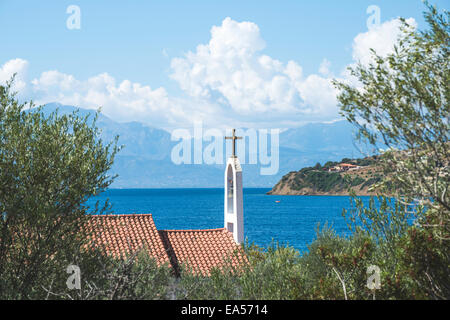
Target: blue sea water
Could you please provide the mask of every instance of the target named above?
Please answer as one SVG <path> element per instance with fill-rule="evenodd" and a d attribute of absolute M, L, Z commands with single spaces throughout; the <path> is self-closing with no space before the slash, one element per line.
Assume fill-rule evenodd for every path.
<path fill-rule="evenodd" d="M 244 232 L 249 241 L 262 246 L 268 246 L 274 240 L 282 244 L 288 244 L 302 251 L 307 249 L 307 245 L 314 240 L 318 223 L 322 226 L 326 223 L 333 226 L 337 233 L 344 234 L 348 231 L 345 220 L 342 216 L 342 208 L 350 208 L 350 198 L 346 196 L 283 196 L 265 195 L 271 189 L 259 188 L 245 188 L 244 193 Z M 115 214 L 152 213 L 157 229 L 201 229 L 222 228 L 224 223 L 223 203 L 224 195 L 222 187 L 203 189 L 110 189 L 96 197 L 88 200 L 88 205 L 94 205 L 97 200 L 103 201 L 108 198 Z M 364 202 L 370 197 L 362 197 Z"/>

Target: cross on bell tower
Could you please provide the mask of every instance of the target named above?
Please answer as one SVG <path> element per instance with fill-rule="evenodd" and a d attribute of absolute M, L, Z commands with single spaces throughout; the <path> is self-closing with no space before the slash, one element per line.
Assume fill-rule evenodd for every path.
<path fill-rule="evenodd" d="M 232 136 L 230 137 L 225 137 L 226 141 L 227 139 L 231 139 L 232 141 L 232 157 L 236 157 L 236 150 L 235 146 L 237 138 L 238 139 L 242 139 L 242 137 L 237 137 L 235 134 L 235 129 L 232 129 Z"/>
<path fill-rule="evenodd" d="M 232 233 L 234 240 L 238 243 L 242 243 L 244 239 L 243 204 L 243 194 L 242 173 L 242 169 L 238 158 L 236 155 L 236 140 L 244 138 L 240 137 L 237 137 L 235 133 L 235 128 L 232 131 L 232 136 L 224 138 L 232 140 L 232 153 L 227 162 L 225 172 L 225 186 L 224 190 L 225 194 L 224 203 L 224 225 L 225 229 Z"/>

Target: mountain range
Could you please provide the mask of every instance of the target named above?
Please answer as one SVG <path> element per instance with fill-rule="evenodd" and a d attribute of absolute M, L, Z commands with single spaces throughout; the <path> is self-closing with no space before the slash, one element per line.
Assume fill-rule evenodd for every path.
<path fill-rule="evenodd" d="M 172 148 L 180 141 L 172 141 L 170 132 L 138 122 L 127 122 L 123 123 L 115 121 L 100 113 L 96 126 L 101 130 L 101 140 L 106 141 L 112 141 L 117 134 L 119 138 L 119 145 L 125 146 L 116 157 L 112 170 L 112 174 L 119 174 L 111 187 L 116 188 L 186 188 L 223 187 L 223 179 L 224 165 L 190 164 L 175 164 L 171 159 Z M 279 168 L 278 173 L 271 175 L 260 175 L 261 164 L 243 164 L 244 187 L 266 187 L 270 188 L 278 182 L 282 176 L 291 171 L 297 171 L 304 167 L 348 157 L 357 157 L 362 155 L 354 145 L 354 127 L 345 120 L 328 123 L 312 123 L 296 128 L 286 130 L 280 133 L 279 140 Z M 77 109 L 80 115 L 95 114 L 95 111 L 54 103 L 43 106 L 43 113 L 48 114 L 57 109 L 60 114 L 68 114 Z M 203 143 L 204 148 L 209 143 Z"/>

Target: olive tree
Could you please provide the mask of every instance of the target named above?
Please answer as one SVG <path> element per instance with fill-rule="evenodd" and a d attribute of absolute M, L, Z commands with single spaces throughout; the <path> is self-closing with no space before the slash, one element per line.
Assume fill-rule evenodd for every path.
<path fill-rule="evenodd" d="M 108 172 L 118 151 L 117 140 L 106 144 L 98 138 L 98 130 L 95 125 L 95 119 L 90 120 L 77 114 L 61 115 L 56 111 L 46 116 L 32 103 L 20 103 L 11 89 L 13 79 L 0 87 L 0 282 L 0 298 L 11 299 L 46 298 L 44 288 L 55 288 L 64 287 L 67 278 L 66 267 L 72 263 L 81 263 L 79 254 L 89 251 L 89 237 L 83 231 L 88 214 L 105 212 L 108 208 L 107 203 L 90 208 L 85 204 L 86 200 L 104 190 L 113 182 L 114 178 Z"/>
<path fill-rule="evenodd" d="M 359 128 L 359 137 L 376 146 L 380 140 L 391 149 L 384 153 L 385 187 L 391 186 L 389 193 L 394 193 L 398 199 L 404 199 L 408 203 L 413 200 L 420 200 L 422 204 L 435 211 L 439 218 L 439 226 L 444 226 L 448 232 L 450 205 L 449 185 L 450 181 L 450 128 L 449 124 L 450 110 L 449 100 L 450 96 L 449 47 L 450 43 L 449 32 L 448 12 L 439 13 L 436 8 L 429 6 L 429 11 L 424 14 L 430 28 L 424 31 L 418 31 L 410 26 L 402 18 L 402 34 L 394 48 L 394 52 L 386 57 L 379 56 L 373 50 L 373 62 L 368 65 L 358 64 L 355 68 L 350 68 L 351 74 L 359 80 L 359 86 L 337 81 L 333 82 L 340 91 L 338 99 L 343 115 Z M 439 235 L 444 237 L 444 230 L 440 229 Z"/>
<path fill-rule="evenodd" d="M 335 80 L 334 84 L 339 91 L 338 100 L 342 115 L 359 129 L 358 139 L 380 148 L 380 141 L 389 147 L 380 158 L 384 173 L 384 179 L 375 187 L 383 197 L 393 197 L 402 207 L 396 206 L 396 211 L 404 210 L 413 216 L 414 226 L 401 233 L 405 236 L 401 239 L 396 237 L 395 248 L 404 250 L 400 257 L 415 283 L 432 298 L 448 298 L 450 294 L 450 283 L 448 279 L 448 269 L 450 265 L 450 224 L 450 146 L 449 63 L 450 59 L 449 52 L 450 36 L 449 15 L 447 11 L 440 12 L 434 7 L 426 3 L 428 9 L 424 16 L 429 26 L 428 30 L 416 30 L 402 18 L 402 31 L 392 53 L 383 57 L 372 50 L 373 60 L 367 65 L 359 64 L 349 69 L 351 73 L 357 80 L 356 84 Z M 358 216 L 365 216 L 364 206 L 358 203 Z M 428 239 L 426 243 L 416 239 Z M 388 237 L 384 237 L 383 241 L 390 241 Z"/>

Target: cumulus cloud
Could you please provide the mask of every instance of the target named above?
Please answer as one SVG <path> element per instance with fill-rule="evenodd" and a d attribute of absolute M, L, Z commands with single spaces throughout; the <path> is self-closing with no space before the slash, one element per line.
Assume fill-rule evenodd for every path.
<path fill-rule="evenodd" d="M 265 43 L 261 36 L 258 26 L 251 22 L 238 22 L 226 17 L 220 26 L 214 26 L 211 30 L 211 37 L 209 43 L 198 45 L 194 52 L 189 52 L 183 57 L 172 59 L 171 66 L 173 72 L 171 76 L 189 96 L 218 103 L 241 119 L 245 119 L 249 117 L 262 119 L 269 117 L 275 120 L 291 119 L 294 115 L 298 122 L 322 118 L 337 117 L 336 102 L 333 94 L 325 94 L 326 98 L 321 97 L 323 92 L 308 92 L 312 88 L 317 88 L 333 91 L 330 84 L 331 79 L 317 75 L 304 78 L 301 66 L 293 60 L 285 63 L 262 53 Z M 320 105 L 314 104 L 320 101 Z"/>
<path fill-rule="evenodd" d="M 38 78 L 31 81 L 33 94 L 37 103 L 43 104 L 52 101 L 94 109 L 102 106 L 102 112 L 116 120 L 123 121 L 143 121 L 156 126 L 169 126 L 185 121 L 189 121 L 192 114 L 183 109 L 181 104 L 174 99 L 169 98 L 168 94 L 163 87 L 153 89 L 148 86 L 126 80 L 119 83 L 108 73 L 103 73 L 81 81 L 70 75 L 54 70 L 43 72 Z"/>
<path fill-rule="evenodd" d="M 54 102 L 90 109 L 97 109 L 101 107 L 104 114 L 117 121 L 140 121 L 156 127 L 169 128 L 184 126 L 191 126 L 194 121 L 206 121 L 210 119 L 214 119 L 216 115 L 220 115 L 221 110 L 211 103 L 207 105 L 200 101 L 182 99 L 169 96 L 166 90 L 162 87 L 154 89 L 149 86 L 127 80 L 118 83 L 114 77 L 107 73 L 98 74 L 85 80 L 79 80 L 72 75 L 53 70 L 42 72 L 38 78 L 29 80 L 27 76 L 28 61 L 21 59 L 15 59 L 7 62 L 0 67 L 0 85 L 11 79 L 12 75 L 16 74 L 13 90 L 20 92 L 20 97 L 24 100 L 32 99 L 36 105 L 43 105 L 47 103 Z"/>
<path fill-rule="evenodd" d="M 352 57 L 355 62 L 360 62 L 365 65 L 369 64 L 372 60 L 371 48 L 375 50 L 377 54 L 384 57 L 393 52 L 395 43 L 401 35 L 401 31 L 400 29 L 401 23 L 399 19 L 393 19 L 372 28 L 367 32 L 358 34 L 354 39 Z M 405 21 L 410 25 L 410 27 L 415 29 L 417 26 L 415 19 L 410 18 Z"/>
<path fill-rule="evenodd" d="M 366 32 L 358 34 L 354 39 L 352 45 L 352 54 L 353 62 L 349 64 L 341 74 L 341 80 L 361 89 L 362 89 L 362 84 L 354 77 L 349 72 L 348 67 L 355 68 L 357 63 L 367 66 L 372 63 L 374 58 L 372 48 L 378 56 L 385 57 L 394 52 L 394 45 L 402 35 L 401 26 L 401 21 L 397 18 L 385 22 L 377 26 L 372 27 Z M 412 17 L 406 20 L 412 30 L 417 29 L 417 22 Z"/>
<path fill-rule="evenodd" d="M 17 59 L 10 60 L 3 64 L 0 68 L 0 84 L 4 84 L 11 79 L 14 74 L 16 74 L 15 82 L 14 83 L 13 90 L 21 93 L 25 90 L 27 85 L 26 81 L 26 77 L 28 65 L 28 62 L 25 60 L 17 58 Z"/>
<path fill-rule="evenodd" d="M 257 25 L 251 22 L 238 22 L 226 17 L 219 26 L 213 26 L 210 31 L 211 35 L 208 43 L 198 45 L 195 50 L 184 55 L 171 60 L 171 78 L 177 82 L 185 95 L 181 97 L 171 96 L 163 87 L 155 88 L 128 80 L 117 82 L 113 76 L 107 73 L 102 73 L 86 79 L 78 79 L 74 76 L 56 70 L 44 71 L 36 78 L 30 81 L 27 77 L 27 61 L 20 59 L 11 60 L 0 66 L 0 84 L 8 80 L 12 74 L 17 73 L 15 89 L 26 93 L 39 104 L 54 102 L 78 106 L 84 108 L 97 108 L 101 106 L 103 113 L 118 121 L 141 121 L 153 126 L 168 128 L 191 126 L 194 121 L 202 121 L 206 126 L 223 127 L 227 126 L 246 127 L 290 127 L 313 121 L 332 121 L 339 118 L 336 98 L 337 92 L 330 82 L 335 76 L 330 70 L 331 62 L 324 58 L 316 74 L 304 75 L 302 65 L 294 61 L 283 62 L 264 54 L 265 42 Z M 395 19 L 384 23 L 354 38 L 352 55 L 354 62 L 370 63 L 370 48 L 374 48 L 379 54 L 384 55 L 392 52 L 394 42 L 399 36 L 400 21 Z M 341 73 L 340 80 L 353 81 L 347 73 Z M 408 19 L 411 25 L 416 26 L 414 19 Z"/>

